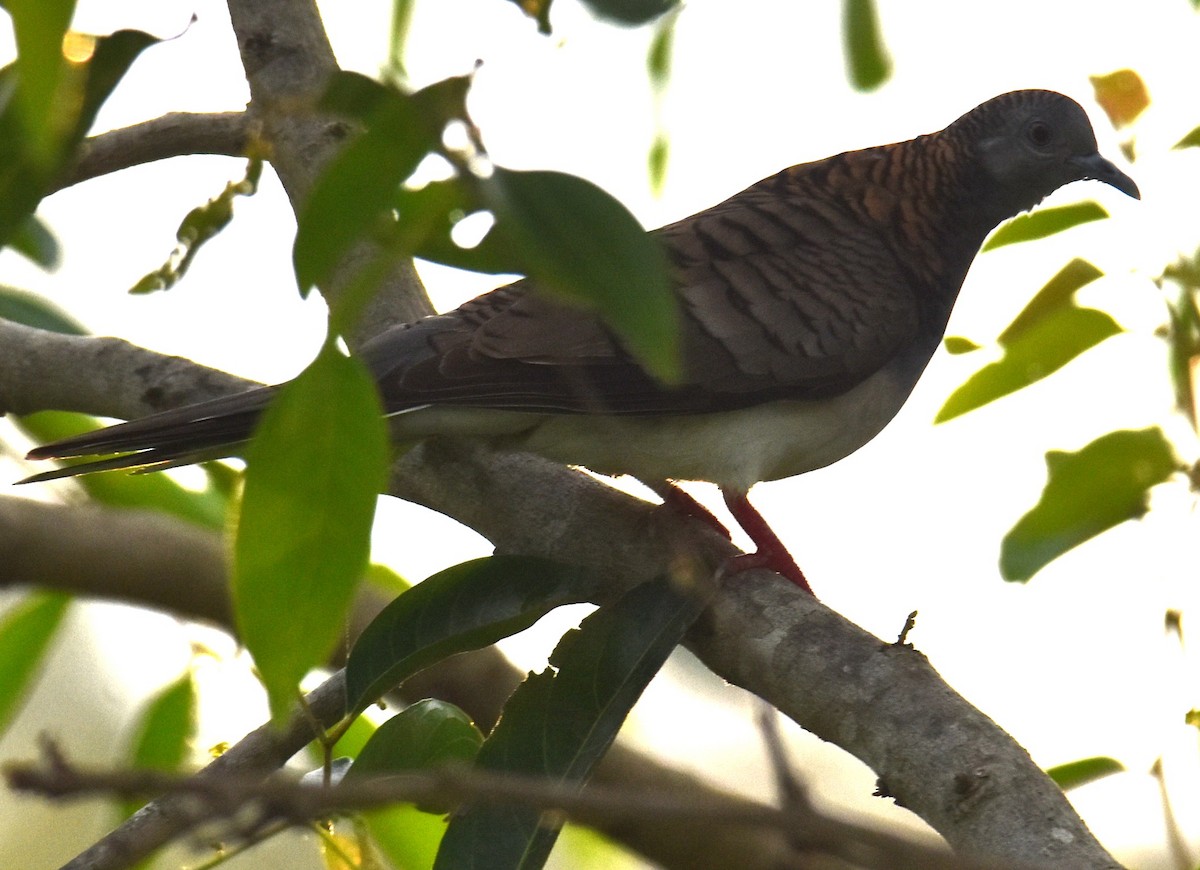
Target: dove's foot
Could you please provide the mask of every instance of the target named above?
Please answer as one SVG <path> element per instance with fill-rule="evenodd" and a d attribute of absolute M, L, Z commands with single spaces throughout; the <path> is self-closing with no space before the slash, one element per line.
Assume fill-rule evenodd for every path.
<path fill-rule="evenodd" d="M 741 527 L 757 546 L 756 552 L 733 557 L 727 567 L 728 571 L 737 572 L 759 568 L 764 568 L 780 574 L 809 594 L 815 596 L 805 576 L 785 547 L 762 516 L 751 504 L 745 494 L 722 490 L 723 495 L 727 506 Z"/>
<path fill-rule="evenodd" d="M 745 494 L 722 490 L 726 505 L 738 523 L 757 547 L 757 551 L 732 557 L 724 567 L 725 573 L 735 573 L 760 568 L 773 571 L 785 577 L 807 593 L 815 596 L 803 573 L 785 547 L 762 516 L 752 505 Z M 651 487 L 672 509 L 701 521 L 729 540 L 730 532 L 712 513 L 681 488 L 669 481 L 654 482 Z"/>

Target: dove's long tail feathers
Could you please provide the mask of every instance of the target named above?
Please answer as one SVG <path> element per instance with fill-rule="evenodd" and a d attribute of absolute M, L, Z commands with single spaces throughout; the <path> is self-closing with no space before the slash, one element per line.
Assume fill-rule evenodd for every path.
<path fill-rule="evenodd" d="M 276 391 L 276 387 L 266 387 L 168 411 L 65 439 L 29 451 L 28 459 L 60 459 L 114 454 L 118 455 L 65 466 L 28 477 L 20 483 L 31 483 L 111 469 L 133 469 L 156 470 L 234 455 L 250 437 L 259 418 Z"/>

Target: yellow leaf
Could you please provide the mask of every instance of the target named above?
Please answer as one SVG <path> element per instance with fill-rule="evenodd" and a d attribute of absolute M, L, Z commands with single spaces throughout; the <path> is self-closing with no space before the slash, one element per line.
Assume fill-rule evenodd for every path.
<path fill-rule="evenodd" d="M 1144 82 L 1136 72 L 1130 69 L 1121 69 L 1105 75 L 1090 77 L 1097 101 L 1103 109 L 1116 129 L 1120 129 L 1134 122 L 1149 104 L 1150 98 Z"/>

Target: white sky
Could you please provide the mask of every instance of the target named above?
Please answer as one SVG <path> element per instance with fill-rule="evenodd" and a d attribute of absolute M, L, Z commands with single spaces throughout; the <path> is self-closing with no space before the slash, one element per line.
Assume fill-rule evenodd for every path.
<path fill-rule="evenodd" d="M 1113 4 L 1089 2 L 884 2 L 881 23 L 895 62 L 895 78 L 874 96 L 853 94 L 842 72 L 837 4 L 693 1 L 680 18 L 673 80 L 663 107 L 673 155 L 662 199 L 651 196 L 644 167 L 654 117 L 643 66 L 648 33 L 594 25 L 571 0 L 557 0 L 550 40 L 504 0 L 419 1 L 407 59 L 417 85 L 464 72 L 483 59 L 469 106 L 496 163 L 562 169 L 588 177 L 621 198 L 650 227 L 694 212 L 789 164 L 935 130 L 991 95 L 1021 87 L 1050 87 L 1079 99 L 1092 114 L 1104 153 L 1120 162 L 1117 138 L 1091 100 L 1087 77 L 1129 65 L 1145 76 L 1155 102 L 1139 126 L 1139 161 L 1129 169 L 1144 193 L 1140 204 L 1097 184 L 1061 190 L 1054 201 L 1098 198 L 1114 217 L 1043 244 L 1003 249 L 978 259 L 950 329 L 985 344 L 1071 256 L 1086 256 L 1111 275 L 1086 293 L 1131 329 L 1029 391 L 935 429 L 929 424 L 943 398 L 986 360 L 940 355 L 899 419 L 871 445 L 833 468 L 755 489 L 753 496 L 828 604 L 881 637 L 894 638 L 909 610 L 921 610 L 913 640 L 951 684 L 1005 727 L 1045 766 L 1095 754 L 1114 755 L 1134 771 L 1072 795 L 1106 845 L 1121 849 L 1164 842 L 1156 786 L 1142 773 L 1164 752 L 1175 783 L 1200 783 L 1196 731 L 1182 726 L 1183 712 L 1200 704 L 1197 663 L 1162 637 L 1162 615 L 1169 605 L 1195 614 L 1195 517 L 1180 493 L 1164 492 L 1148 521 L 1123 527 L 1046 569 L 1027 586 L 1005 585 L 995 569 L 1000 538 L 1041 492 L 1046 449 L 1076 449 L 1111 428 L 1152 426 L 1168 417 L 1171 400 L 1160 345 L 1150 335 L 1164 314 L 1151 279 L 1163 264 L 1200 243 L 1195 207 L 1200 151 L 1168 154 L 1166 149 L 1200 121 L 1195 85 L 1200 28 L 1187 0 Z M 65 245 L 65 263 L 46 276 L 9 254 L 0 255 L 0 281 L 44 292 L 100 331 L 263 380 L 285 380 L 306 363 L 324 333 L 320 306 L 297 304 L 289 257 L 294 221 L 273 177 L 250 201 L 238 201 L 236 223 L 199 256 L 190 276 L 171 293 L 131 299 L 123 291 L 170 253 L 179 219 L 240 172 L 237 161 L 196 157 L 129 171 L 52 197 L 41 212 Z M 147 51 L 101 117 L 101 128 L 122 126 L 168 111 L 238 110 L 247 97 L 223 5 L 215 0 L 83 3 L 77 26 L 100 33 L 126 25 L 180 38 Z M 760 746 L 746 725 L 747 699 L 680 665 L 674 669 L 716 704 L 699 707 L 671 685 L 658 685 L 634 718 L 637 734 L 713 777 L 738 770 L 766 782 Z M 442 518 L 387 500 L 377 553 L 414 578 L 487 549 Z M 345 66 L 372 73 L 385 56 L 387 3 L 324 3 L 334 45 Z M 871 775 L 839 752 L 798 736 L 799 763 L 823 798 L 900 818 L 907 815 L 869 798 Z M 495 285 L 491 278 L 425 270 L 436 303 L 446 308 Z M 170 680 L 187 653 L 155 656 L 163 671 L 146 680 Z M 545 637 L 513 647 L 523 666 L 547 650 Z M 1120 857 L 1141 867 L 1167 866 L 1145 852 L 1122 851 Z M 119 669 L 145 657 L 146 648 L 110 654 Z M 1178 810 L 1197 819 L 1194 793 Z M 116 634 L 100 620 L 95 635 Z"/>

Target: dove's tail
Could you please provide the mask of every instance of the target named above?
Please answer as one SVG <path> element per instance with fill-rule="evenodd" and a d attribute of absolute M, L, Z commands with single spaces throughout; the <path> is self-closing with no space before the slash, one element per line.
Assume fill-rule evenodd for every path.
<path fill-rule="evenodd" d="M 27 477 L 19 483 L 32 483 L 112 469 L 129 469 L 152 471 L 234 455 L 251 436 L 259 418 L 276 391 L 277 387 L 262 387 L 246 392 L 162 412 L 143 418 L 67 438 L 34 448 L 26 457 L 33 460 L 91 458 L 87 461 L 64 466 Z"/>

